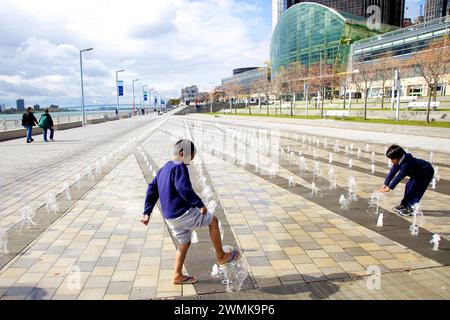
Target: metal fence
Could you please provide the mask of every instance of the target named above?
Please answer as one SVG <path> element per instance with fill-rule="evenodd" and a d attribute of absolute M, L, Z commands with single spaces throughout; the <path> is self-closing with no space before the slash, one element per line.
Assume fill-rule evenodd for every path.
<path fill-rule="evenodd" d="M 82 115 L 57 115 L 53 114 L 52 117 L 55 125 L 56 124 L 69 123 L 74 122 L 78 122 L 82 121 Z M 23 128 L 21 124 L 21 119 L 11 120 L 6 120 L 2 119 L 4 120 L 0 120 L 0 131 L 5 131 L 10 130 L 21 129 Z M 104 112 L 92 113 L 86 114 L 86 120 L 90 120 L 106 118 L 114 118 L 117 116 L 113 110 L 112 112 Z M 122 114 L 129 114 L 129 112 L 119 112 L 119 116 Z"/>

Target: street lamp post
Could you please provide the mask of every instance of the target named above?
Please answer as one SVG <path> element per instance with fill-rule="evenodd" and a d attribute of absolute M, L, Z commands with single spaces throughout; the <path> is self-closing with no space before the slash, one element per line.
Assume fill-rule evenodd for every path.
<path fill-rule="evenodd" d="M 85 104 L 84 106 L 84 91 L 83 74 L 82 55 L 83 52 L 89 51 L 93 50 L 93 48 L 90 48 L 86 49 L 80 50 L 80 65 L 81 81 L 81 85 L 82 103 L 82 111 L 83 125 L 86 125 Z"/>
<path fill-rule="evenodd" d="M 142 101 L 142 109 L 145 109 L 145 88 L 149 86 L 147 85 L 149 84 L 145 85 L 142 87 L 143 93 L 142 98 L 143 96 Z M 147 94 L 147 99 L 149 98 Z"/>
<path fill-rule="evenodd" d="M 135 113 L 135 82 L 139 81 L 139 79 L 136 79 L 132 81 L 133 97 L 133 104 L 132 113 L 132 117 L 134 117 Z"/>
<path fill-rule="evenodd" d="M 117 109 L 119 112 L 119 94 L 118 79 L 118 73 L 126 71 L 123 69 L 121 70 L 116 71 L 116 84 L 117 100 Z"/>

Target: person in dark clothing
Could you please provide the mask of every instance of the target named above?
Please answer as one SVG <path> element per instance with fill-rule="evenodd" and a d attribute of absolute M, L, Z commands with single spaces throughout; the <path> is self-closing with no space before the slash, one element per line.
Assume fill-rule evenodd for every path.
<path fill-rule="evenodd" d="M 403 148 L 397 145 L 392 145 L 387 149 L 386 156 L 391 160 L 393 165 L 385 180 L 384 184 L 380 189 L 381 192 L 388 192 L 395 189 L 399 182 L 403 180 L 407 176 L 410 178 L 405 187 L 404 196 L 400 204 L 393 209 L 402 216 L 410 216 L 414 213 L 412 207 L 417 203 L 419 203 L 433 178 L 434 174 L 434 170 L 431 164 L 427 161 L 413 157 L 412 154 L 405 152 Z"/>
<path fill-rule="evenodd" d="M 116 119 L 118 116 L 118 109 L 117 108 L 115 109 Z"/>
<path fill-rule="evenodd" d="M 27 132 L 27 140 L 26 138 L 27 143 L 30 143 L 34 141 L 34 139 L 32 139 L 32 130 L 33 126 L 38 125 L 38 122 L 32 111 L 32 107 L 28 107 L 26 112 L 23 114 L 22 119 L 22 126 L 26 128 Z"/>
<path fill-rule="evenodd" d="M 46 109 L 44 113 L 45 114 L 42 114 L 39 120 L 39 127 L 41 127 L 43 131 L 43 138 L 44 142 L 48 142 L 47 137 L 47 131 L 50 130 L 50 141 L 55 141 L 54 138 L 54 125 L 53 120 L 50 114 L 48 109 Z"/>
<path fill-rule="evenodd" d="M 157 173 L 153 180 L 149 185 L 146 194 L 144 211 L 141 222 L 146 225 L 149 223 L 150 216 L 158 200 L 160 201 L 163 217 L 167 224 L 170 228 L 173 236 L 178 242 L 179 246 L 176 255 L 175 266 L 172 280 L 174 284 L 192 284 L 197 282 L 196 278 L 191 276 L 183 275 L 182 270 L 183 264 L 188 250 L 191 243 L 192 234 L 195 228 L 209 227 L 210 237 L 214 246 L 218 265 L 224 265 L 234 260 L 238 260 L 241 255 L 239 249 L 228 253 L 224 252 L 222 245 L 218 219 L 211 213 L 210 213 L 205 205 L 195 192 L 192 186 L 187 166 L 194 158 L 197 150 L 191 140 L 184 139 L 178 141 L 173 148 L 173 159 L 167 162 Z"/>

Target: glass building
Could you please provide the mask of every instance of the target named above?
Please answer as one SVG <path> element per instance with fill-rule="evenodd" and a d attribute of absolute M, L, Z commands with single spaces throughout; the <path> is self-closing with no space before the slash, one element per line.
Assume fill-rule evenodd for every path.
<path fill-rule="evenodd" d="M 400 27 L 403 25 L 405 2 L 405 0 L 311 0 L 292 0 L 291 2 L 297 3 L 308 2 L 315 2 L 337 10 L 358 16 L 368 18 L 375 13 L 372 8 L 374 6 L 378 7 L 381 20 L 381 23 Z"/>
<path fill-rule="evenodd" d="M 244 90 L 252 90 L 254 84 L 258 81 L 263 79 L 267 79 L 267 68 L 265 67 L 257 68 L 259 67 L 250 67 L 246 68 L 241 68 L 233 70 L 233 76 L 222 79 L 221 83 L 223 87 L 231 83 L 234 83 L 240 86 Z"/>
<path fill-rule="evenodd" d="M 286 66 L 292 62 L 300 62 L 307 66 L 319 63 L 325 63 L 333 66 L 336 71 L 346 70 L 351 45 L 353 42 L 394 29 L 383 25 L 381 29 L 369 29 L 366 19 L 332 9 L 321 4 L 305 2 L 297 4 L 289 8 L 281 17 L 272 35 L 270 51 L 272 67 L 272 75 L 275 75 L 281 66 Z"/>
<path fill-rule="evenodd" d="M 361 40 L 354 43 L 352 50 L 352 60 L 354 63 L 363 62 L 369 62 L 381 59 L 385 57 L 391 57 L 401 59 L 406 58 L 415 53 L 429 46 L 431 42 L 445 35 L 450 35 L 450 15 L 442 18 L 436 19 L 431 21 L 390 32 L 377 36 Z"/>

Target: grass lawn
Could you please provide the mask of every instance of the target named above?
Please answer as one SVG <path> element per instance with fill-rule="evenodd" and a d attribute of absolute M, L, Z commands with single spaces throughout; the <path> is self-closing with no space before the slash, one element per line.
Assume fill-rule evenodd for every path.
<path fill-rule="evenodd" d="M 450 122 L 434 122 L 426 123 L 426 121 L 405 120 L 401 120 L 397 121 L 388 119 L 371 119 L 365 120 L 362 118 L 353 117 L 349 117 L 342 119 L 339 117 L 329 117 L 327 118 L 339 121 L 350 122 L 373 123 L 385 124 L 402 125 L 422 126 L 429 127 L 435 127 L 450 128 Z M 234 113 L 223 114 L 219 113 L 210 113 L 208 114 L 216 116 L 227 115 L 235 115 L 239 116 L 256 117 L 282 118 L 304 119 L 313 120 L 322 118 L 319 116 L 301 116 L 279 115 L 251 114 L 253 115 L 241 113 L 234 114 Z"/>

